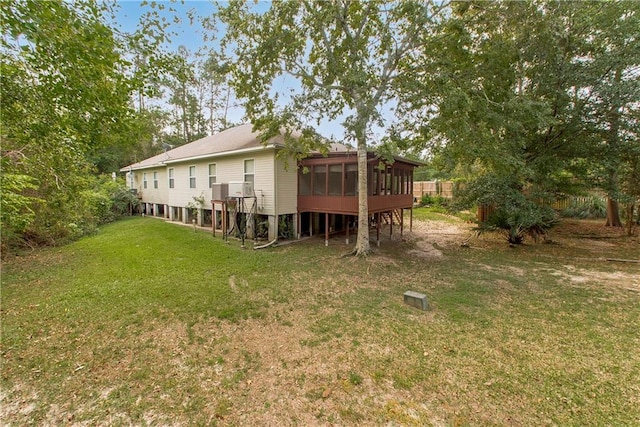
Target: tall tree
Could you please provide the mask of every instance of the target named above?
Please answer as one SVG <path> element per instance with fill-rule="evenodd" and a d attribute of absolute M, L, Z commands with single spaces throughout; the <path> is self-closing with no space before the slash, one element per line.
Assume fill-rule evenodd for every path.
<path fill-rule="evenodd" d="M 619 189 L 615 171 L 620 169 L 623 141 L 638 141 L 628 137 L 635 122 L 626 119 L 638 104 L 637 78 L 630 78 L 630 70 L 637 69 L 638 4 L 630 2 L 472 2 L 456 3 L 450 19 L 444 24 L 437 48 L 439 55 L 407 57 L 405 65 L 415 71 L 405 83 L 412 97 L 410 107 L 402 113 L 407 117 L 405 128 L 420 136 L 425 145 L 430 144 L 452 168 L 465 165 L 470 177 L 486 174 L 512 181 L 521 189 L 538 190 L 537 196 L 572 191 L 572 187 L 591 188 L 597 184 Z M 592 180 L 594 169 L 605 179 Z"/>
<path fill-rule="evenodd" d="M 557 28 L 551 15 L 527 2 L 492 3 L 456 3 L 451 18 L 445 23 L 436 48 L 439 54 L 428 57 L 407 58 L 406 66 L 413 70 L 412 77 L 404 82 L 412 96 L 409 108 L 403 111 L 406 128 L 423 136 L 422 141 L 432 149 L 444 148 L 444 155 L 453 158 L 452 167 L 459 163 L 466 164 L 475 175 L 479 169 L 502 175 L 517 175 L 519 179 L 532 179 L 537 169 L 545 169 L 549 174 L 559 166 L 560 152 L 565 156 L 572 154 L 567 136 L 576 137 L 575 119 L 579 106 L 574 103 L 568 90 L 574 83 L 576 71 L 570 67 L 573 47 L 569 41 L 562 43 L 558 42 L 568 37 L 566 29 Z"/>
<path fill-rule="evenodd" d="M 129 103 L 130 86 L 122 71 L 125 64 L 119 53 L 118 45 L 110 28 L 105 25 L 103 17 L 109 10 L 107 5 L 90 1 L 54 2 L 21 1 L 17 2 L 0 2 L 0 23 L 3 52 L 1 87 L 2 163 L 3 184 L 1 189 L 3 204 L 3 239 L 13 231 L 14 236 L 30 236 L 34 239 L 48 241 L 76 233 L 84 223 L 82 191 L 88 187 L 87 177 L 95 168 L 89 159 L 102 148 L 124 142 L 119 137 L 131 118 Z M 16 201 L 17 205 L 8 212 L 28 212 L 29 221 L 13 221 L 5 216 L 6 201 Z"/>
<path fill-rule="evenodd" d="M 175 130 L 175 137 L 172 142 L 179 145 L 193 141 L 206 135 L 206 129 L 203 111 L 203 94 L 201 90 L 202 83 L 197 74 L 197 66 L 191 57 L 191 53 L 186 46 L 179 46 L 178 50 L 173 56 L 171 68 L 165 80 L 165 86 L 171 91 L 168 101 L 173 107 L 173 115 L 174 119 L 172 124 Z"/>
<path fill-rule="evenodd" d="M 607 226 L 621 226 L 618 202 L 632 203 L 638 196 L 628 191 L 640 184 L 627 181 L 633 181 L 634 158 L 628 153 L 638 152 L 640 145 L 638 138 L 639 124 L 637 119 L 640 108 L 640 18 L 640 4 L 636 2 L 608 2 L 597 4 L 586 10 L 581 19 L 589 25 L 591 36 L 585 42 L 582 55 L 584 74 L 591 76 L 591 81 L 584 91 L 589 93 L 590 100 L 585 120 L 590 131 L 594 136 L 593 167 L 595 182 L 608 194 Z"/>
<path fill-rule="evenodd" d="M 224 58 L 218 53 L 213 53 L 202 63 L 201 76 L 202 80 L 206 89 L 206 99 L 205 104 L 209 111 L 208 127 L 210 135 L 228 128 L 230 124 L 229 117 L 229 113 L 231 98 L 231 88 L 229 84 L 229 76 L 231 69 L 228 60 Z"/>
<path fill-rule="evenodd" d="M 448 3 L 430 0 L 392 3 L 380 0 L 364 1 L 341 0 L 322 2 L 307 0 L 273 2 L 265 13 L 252 12 L 246 2 L 234 0 L 220 10 L 219 16 L 227 27 L 225 41 L 234 51 L 233 84 L 237 95 L 244 100 L 247 115 L 267 138 L 285 128 L 289 132 L 295 128 L 303 128 L 303 137 L 293 145 L 301 156 L 317 145 L 310 124 L 318 125 L 321 121 L 342 119 L 346 137 L 356 143 L 358 156 L 358 186 L 359 204 L 358 229 L 355 253 L 362 256 L 370 251 L 366 156 L 371 144 L 371 132 L 374 125 L 386 128 L 391 126 L 380 111 L 386 104 L 396 102 L 395 83 L 402 71 L 399 65 L 402 57 L 424 48 L 419 44 L 435 25 L 443 17 Z M 290 93 L 282 93 L 276 89 L 285 82 L 289 83 Z"/>

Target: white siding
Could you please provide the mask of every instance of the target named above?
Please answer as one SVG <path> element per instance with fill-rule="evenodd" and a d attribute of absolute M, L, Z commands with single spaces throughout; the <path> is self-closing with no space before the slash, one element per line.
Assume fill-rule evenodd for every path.
<path fill-rule="evenodd" d="M 277 166 L 276 170 L 277 178 L 277 193 L 278 197 L 277 204 L 278 214 L 286 214 L 297 213 L 297 174 L 296 163 L 294 159 L 289 159 L 285 168 L 285 162 L 281 159 L 277 159 Z"/>
<path fill-rule="evenodd" d="M 253 157 L 255 162 L 255 178 L 254 189 L 258 206 L 257 214 L 268 215 L 274 215 L 274 209 L 275 205 L 274 196 L 274 159 L 275 151 L 272 150 L 268 153 L 261 153 L 262 155 Z"/>
<path fill-rule="evenodd" d="M 164 204 L 168 204 L 168 175 L 167 168 L 159 168 L 151 171 L 150 194 L 153 203 Z M 157 172 L 158 188 L 156 189 L 154 188 L 153 177 L 153 172 Z"/>
<path fill-rule="evenodd" d="M 134 171 L 134 188 L 138 190 L 138 195 L 142 196 L 142 200 L 147 203 L 168 204 L 168 181 L 166 168 L 157 168 Z M 154 189 L 154 172 L 157 172 L 158 180 L 158 188 Z M 144 188 L 143 177 L 143 173 L 146 173 L 147 181 L 147 189 Z M 129 178 L 127 184 L 130 185 L 130 181 Z"/>
<path fill-rule="evenodd" d="M 244 180 L 244 161 L 248 159 L 254 159 L 254 190 L 256 197 L 257 213 L 263 215 L 275 215 L 276 204 L 274 199 L 276 179 L 278 187 L 278 199 L 277 204 L 278 214 L 297 213 L 297 173 L 295 167 L 295 160 L 289 160 L 287 170 L 282 160 L 275 160 L 275 149 L 269 148 L 247 153 L 235 154 L 169 164 L 164 167 L 158 167 L 134 171 L 134 186 L 142 196 L 142 202 L 164 204 L 176 207 L 185 207 L 190 203 L 194 202 L 194 197 L 204 197 L 204 207 L 210 210 L 212 193 L 209 187 L 209 164 L 216 163 L 216 183 L 223 183 Z M 195 166 L 196 171 L 196 188 L 190 188 L 189 171 L 189 166 Z M 168 174 L 168 168 L 174 168 L 174 188 L 169 189 Z M 158 171 L 158 189 L 153 188 L 153 171 Z M 143 189 L 142 176 L 147 173 L 147 189 Z"/>
<path fill-rule="evenodd" d="M 210 192 L 208 189 L 208 162 L 205 161 L 195 162 L 188 161 L 184 163 L 170 165 L 174 170 L 174 189 L 168 189 L 169 200 L 168 204 L 171 206 L 181 207 L 185 207 L 190 203 L 194 203 L 194 197 L 204 197 L 205 203 L 205 207 L 208 207 L 210 203 Z M 190 181 L 189 168 L 195 165 L 196 188 L 190 188 Z M 168 180 L 164 185 L 168 188 Z"/>
<path fill-rule="evenodd" d="M 211 190 L 209 184 L 208 164 L 216 163 L 216 183 L 227 183 L 231 181 L 244 181 L 244 159 L 254 159 L 255 165 L 255 177 L 254 190 L 256 194 L 260 214 L 273 214 L 273 181 L 274 177 L 273 168 L 273 162 L 274 150 L 269 149 L 254 152 L 181 163 L 173 163 L 169 166 L 174 168 L 175 188 L 168 190 L 169 198 L 169 205 L 183 207 L 193 201 L 193 197 L 205 197 L 205 207 L 210 208 L 211 198 Z M 189 166 L 196 166 L 196 189 L 189 188 Z M 164 184 L 168 188 L 168 181 Z"/>

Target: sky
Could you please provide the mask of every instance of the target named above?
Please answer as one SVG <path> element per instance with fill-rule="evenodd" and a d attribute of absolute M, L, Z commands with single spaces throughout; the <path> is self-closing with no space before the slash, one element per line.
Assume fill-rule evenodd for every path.
<path fill-rule="evenodd" d="M 192 54 L 203 51 L 214 46 L 212 41 L 205 42 L 205 36 L 211 32 L 205 29 L 201 22 L 201 18 L 210 16 L 215 12 L 216 8 L 212 1 L 201 0 L 179 1 L 154 1 L 121 0 L 116 2 L 114 26 L 121 31 L 127 33 L 133 33 L 138 28 L 141 18 L 149 12 L 154 11 L 171 24 L 167 32 L 170 40 L 164 47 L 169 51 L 176 51 L 181 46 L 187 47 Z M 228 119 L 235 123 L 244 121 L 244 109 L 235 102 L 231 102 L 237 106 L 229 110 Z M 150 102 L 155 105 L 167 105 L 164 101 Z M 155 3 L 155 8 L 150 4 Z"/>
<path fill-rule="evenodd" d="M 210 31 L 203 28 L 200 18 L 210 16 L 215 12 L 216 8 L 212 1 L 198 0 L 172 1 L 148 1 L 122 0 L 116 2 L 115 15 L 115 26 L 122 31 L 129 33 L 135 31 L 143 14 L 155 10 L 170 23 L 170 33 L 171 42 L 165 47 L 173 52 L 180 46 L 185 46 L 193 53 L 214 47 L 216 42 L 209 40 L 205 42 L 205 35 L 211 35 Z M 332 122 L 324 121 L 319 126 L 316 131 L 325 136 L 338 140 L 344 140 L 344 130 L 339 121 Z M 297 84 L 292 77 L 285 76 L 275 82 L 272 91 L 277 92 L 283 95 L 289 91 L 292 83 Z M 244 109 L 235 102 L 237 106 L 229 111 L 228 119 L 234 122 L 242 122 L 244 115 Z M 271 1 L 261 1 L 256 4 L 256 10 L 267 9 Z M 152 7 L 153 2 L 156 6 Z"/>
<path fill-rule="evenodd" d="M 175 23 L 171 25 L 171 30 L 176 33 L 172 38 L 171 48 L 177 49 L 178 46 L 182 45 L 186 46 L 195 51 L 204 46 L 203 36 L 205 32 L 199 20 L 189 17 L 204 17 L 209 16 L 217 10 L 212 2 L 201 0 L 179 1 L 150 1 L 122 0 L 117 2 L 116 22 L 125 31 L 134 31 L 139 23 L 141 17 L 148 11 L 155 10 L 170 22 L 176 17 L 180 19 L 180 23 Z M 151 3 L 164 6 L 163 10 L 151 7 Z"/>

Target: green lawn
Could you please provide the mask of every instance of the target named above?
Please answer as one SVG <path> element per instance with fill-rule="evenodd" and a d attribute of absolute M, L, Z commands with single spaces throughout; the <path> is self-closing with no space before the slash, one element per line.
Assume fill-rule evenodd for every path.
<path fill-rule="evenodd" d="M 328 425 L 634 425 L 640 422 L 640 265 L 632 263 L 611 263 L 597 256 L 603 250 L 613 258 L 637 258 L 637 240 L 614 239 L 525 246 L 514 249 L 491 239 L 472 241 L 472 248 L 449 246 L 438 259 L 406 255 L 414 242 L 385 242 L 368 259 L 343 258 L 347 250 L 338 237 L 327 247 L 315 239 L 260 251 L 240 248 L 238 242 L 225 243 L 207 233 L 153 219 L 136 218 L 103 227 L 98 234 L 65 247 L 40 250 L 2 263 L 2 385 L 0 413 L 4 423 L 15 425 L 69 424 L 132 425 Z M 428 294 L 431 309 L 424 313 L 402 303 L 405 290 Z"/>

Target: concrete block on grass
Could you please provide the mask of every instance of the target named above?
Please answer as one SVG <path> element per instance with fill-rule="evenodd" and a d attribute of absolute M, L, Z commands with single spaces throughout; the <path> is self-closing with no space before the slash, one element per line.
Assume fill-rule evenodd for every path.
<path fill-rule="evenodd" d="M 404 303 L 411 306 L 418 308 L 424 311 L 428 310 L 428 303 L 426 295 L 416 292 L 412 291 L 408 291 L 404 293 Z"/>

